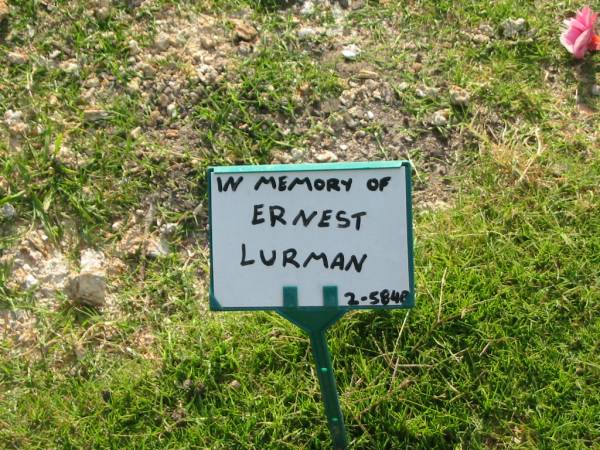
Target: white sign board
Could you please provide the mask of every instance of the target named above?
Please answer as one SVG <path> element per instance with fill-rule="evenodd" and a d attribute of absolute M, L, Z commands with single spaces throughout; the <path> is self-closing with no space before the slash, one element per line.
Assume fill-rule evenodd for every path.
<path fill-rule="evenodd" d="M 414 301 L 413 280 L 410 165 L 406 162 L 393 162 L 218 167 L 209 168 L 211 264 L 211 309 L 275 309 L 283 307 L 283 287 L 297 287 L 297 307 L 323 307 L 323 287 L 337 286 L 339 308 L 362 308 L 411 307 Z"/>

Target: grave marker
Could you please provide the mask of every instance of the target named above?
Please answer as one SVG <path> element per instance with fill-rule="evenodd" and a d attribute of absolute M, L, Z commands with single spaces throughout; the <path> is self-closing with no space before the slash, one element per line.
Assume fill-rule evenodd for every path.
<path fill-rule="evenodd" d="M 414 306 L 414 294 L 410 164 L 404 160 L 378 162 L 286 165 L 214 167 L 208 168 L 211 261 L 210 306 L 213 311 L 241 310 L 274 310 L 306 331 L 310 338 L 324 400 L 326 413 L 336 449 L 346 448 L 347 441 L 324 331 L 348 310 L 369 308 L 378 309 L 407 308 Z"/>

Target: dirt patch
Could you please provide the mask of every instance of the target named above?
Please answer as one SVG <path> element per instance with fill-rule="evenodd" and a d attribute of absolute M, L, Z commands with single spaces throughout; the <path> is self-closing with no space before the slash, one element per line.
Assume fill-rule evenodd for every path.
<path fill-rule="evenodd" d="M 47 235 L 42 230 L 35 230 L 26 235 L 14 251 L 2 257 L 0 263 L 7 265 L 12 268 L 11 276 L 7 287 L 19 290 L 28 289 L 34 290 L 36 298 L 44 303 L 53 300 L 55 294 L 62 291 L 65 287 L 69 276 L 69 262 L 61 250 L 55 247 Z"/>
<path fill-rule="evenodd" d="M 347 87 L 338 98 L 326 100 L 306 110 L 306 114 L 298 119 L 294 126 L 295 131 L 304 134 L 306 138 L 304 150 L 291 149 L 274 153 L 272 163 L 355 161 L 390 160 L 411 160 L 415 166 L 415 192 L 417 207 L 431 208 L 435 201 L 448 202 L 452 192 L 451 179 L 458 152 L 464 147 L 466 140 L 459 132 L 441 132 L 434 123 L 419 121 L 403 106 L 401 93 L 394 89 L 390 83 L 384 80 L 370 67 L 352 63 L 355 72 L 352 79 L 346 80 Z"/>
<path fill-rule="evenodd" d="M 11 343 L 7 350 L 15 357 L 20 357 L 29 352 L 29 350 L 37 344 L 38 334 L 36 327 L 37 319 L 31 312 L 19 309 L 12 310 L 0 310 L 0 341 Z"/>
<path fill-rule="evenodd" d="M 419 81 L 406 82 L 402 78 L 402 72 L 409 72 L 415 80 L 419 80 L 428 57 L 418 36 L 403 41 L 396 50 L 406 55 L 403 68 L 391 70 L 381 65 L 381 36 L 376 38 L 369 29 L 355 26 L 347 9 L 342 9 L 334 2 L 305 2 L 291 10 L 297 25 L 296 33 L 299 45 L 324 67 L 333 69 L 346 87 L 338 99 L 324 99 L 319 104 L 306 108 L 306 113 L 294 125 L 295 131 L 306 135 L 305 151 L 292 150 L 276 153 L 272 161 L 283 163 L 309 161 L 356 161 L 390 159 L 409 159 L 415 167 L 415 207 L 431 209 L 446 207 L 451 201 L 453 189 L 451 181 L 456 169 L 456 164 L 462 154 L 471 144 L 472 138 L 457 127 L 453 127 L 453 113 L 468 107 L 471 100 L 470 93 L 462 87 L 445 85 L 442 77 L 439 86 L 427 86 Z M 440 104 L 439 108 L 424 117 L 416 117 L 414 110 L 407 108 L 405 98 L 421 98 L 425 102 Z M 382 24 L 391 42 L 398 38 L 398 32 L 393 23 L 395 18 L 389 17 Z"/>

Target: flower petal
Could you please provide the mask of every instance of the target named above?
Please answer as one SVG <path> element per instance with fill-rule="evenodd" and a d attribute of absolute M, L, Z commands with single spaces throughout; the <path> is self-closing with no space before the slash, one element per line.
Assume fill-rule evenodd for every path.
<path fill-rule="evenodd" d="M 580 59 L 584 56 L 587 49 L 589 45 L 592 40 L 593 33 L 592 28 L 584 32 L 578 37 L 573 46 L 573 54 L 575 58 Z"/>
<path fill-rule="evenodd" d="M 589 27 L 591 23 L 591 19 L 592 11 L 590 7 L 588 6 L 584 6 L 576 15 L 576 19 L 577 21 L 582 23 L 585 27 Z"/>
<path fill-rule="evenodd" d="M 577 38 L 581 35 L 582 31 L 579 30 L 574 28 L 571 28 L 567 30 L 561 35 L 561 42 L 565 41 L 572 45 L 576 42 Z"/>

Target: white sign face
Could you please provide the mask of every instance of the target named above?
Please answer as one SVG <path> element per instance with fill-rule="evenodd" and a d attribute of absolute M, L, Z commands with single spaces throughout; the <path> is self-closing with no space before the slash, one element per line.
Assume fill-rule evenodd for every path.
<path fill-rule="evenodd" d="M 283 287 L 297 287 L 297 307 L 323 307 L 323 287 L 337 286 L 338 306 L 353 308 L 407 307 L 413 305 L 412 229 L 410 204 L 410 165 L 405 162 L 382 162 L 314 165 L 223 167 L 209 168 L 211 239 L 211 308 L 216 309 L 273 309 L 283 307 Z"/>

